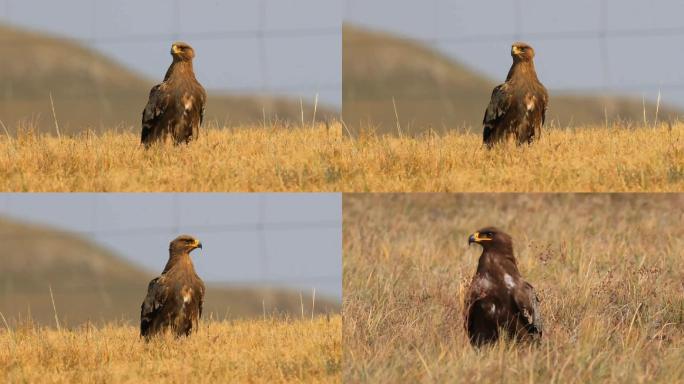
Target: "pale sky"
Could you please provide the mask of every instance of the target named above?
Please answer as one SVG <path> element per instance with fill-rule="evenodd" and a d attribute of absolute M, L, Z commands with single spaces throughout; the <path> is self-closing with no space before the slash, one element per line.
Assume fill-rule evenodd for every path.
<path fill-rule="evenodd" d="M 660 88 L 663 101 L 684 106 L 684 80 L 680 63 L 684 61 L 684 28 L 681 23 L 684 2 L 676 0 L 643 1 L 639 0 L 489 0 L 477 1 L 455 0 L 194 0 L 107 1 L 103 0 L 0 0 L 0 21 L 75 38 L 154 80 L 160 80 L 169 63 L 169 44 L 174 39 L 188 40 L 197 50 L 196 71 L 201 82 L 212 90 L 279 93 L 312 100 L 318 92 L 321 102 L 337 107 L 341 106 L 341 32 L 339 28 L 342 19 L 424 40 L 438 49 L 496 80 L 503 80 L 510 63 L 509 51 L 511 42 L 519 39 L 529 41 L 537 50 L 537 68 L 542 81 L 553 91 L 628 93 L 638 98 L 656 99 Z M 258 30 L 265 31 L 265 39 L 259 39 Z"/>
<path fill-rule="evenodd" d="M 532 44 L 536 52 L 535 62 L 540 79 L 551 91 L 601 92 L 628 93 L 637 98 L 657 99 L 659 88 L 664 102 L 684 107 L 684 26 L 681 19 L 684 14 L 684 1 L 676 0 L 645 1 L 641 0 L 487 0 L 477 1 L 455 0 L 428 0 L 420 1 L 398 0 L 345 0 L 344 17 L 346 21 L 400 34 L 427 42 L 437 49 L 498 81 L 503 81 L 511 63 L 510 46 L 513 41 L 522 40 Z"/>
<path fill-rule="evenodd" d="M 196 236 L 203 244 L 203 249 L 193 252 L 193 261 L 199 275 L 206 281 L 242 284 L 282 286 L 309 293 L 314 287 L 318 293 L 341 301 L 342 250 L 341 193 L 274 193 L 270 194 L 250 193 L 128 193 L 47 193 L 43 194 L 3 193 L 0 197 L 0 215 L 31 223 L 37 223 L 76 233 L 108 248 L 120 256 L 154 273 L 160 273 L 167 261 L 169 242 L 179 234 L 186 233 Z"/>
<path fill-rule="evenodd" d="M 288 95 L 313 102 L 315 95 L 319 93 L 319 102 L 335 107 L 341 108 L 341 34 L 342 0 L 232 0 L 228 1 L 208 0 L 147 0 L 143 1 L 123 0 L 0 0 L 0 22 L 8 23 L 76 39 L 144 75 L 153 80 L 161 81 L 171 60 L 169 53 L 171 43 L 175 40 L 186 40 L 196 49 L 195 69 L 199 80 L 207 89 L 243 93 L 263 92 Z M 259 39 L 259 31 L 263 31 L 263 39 Z"/>

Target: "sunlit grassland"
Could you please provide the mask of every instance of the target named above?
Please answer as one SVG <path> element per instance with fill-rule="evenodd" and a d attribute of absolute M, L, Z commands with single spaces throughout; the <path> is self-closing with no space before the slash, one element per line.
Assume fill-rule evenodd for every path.
<path fill-rule="evenodd" d="M 140 145 L 137 133 L 111 131 L 96 135 L 87 133 L 70 136 L 38 135 L 24 132 L 14 136 L 0 136 L 0 190 L 7 191 L 409 191 L 556 191 L 684 191 L 684 124 L 663 124 L 656 127 L 632 127 L 623 125 L 545 130 L 540 140 L 529 146 L 502 145 L 492 150 L 482 148 L 480 134 L 456 132 L 416 136 L 384 135 L 365 132 L 350 138 L 344 124 L 332 123 L 307 127 L 257 126 L 220 129 L 216 127 L 203 129 L 199 139 L 187 146 L 160 145 L 145 151 Z"/>
<path fill-rule="evenodd" d="M 213 321 L 204 322 L 198 332 L 187 338 L 162 337 L 147 343 L 140 339 L 137 327 L 115 323 L 100 328 L 86 327 L 69 330 L 31 326 L 0 330 L 0 382 L 21 383 L 100 383 L 104 382 L 121 383 L 222 383 L 226 382 L 257 383 L 301 382 L 310 383 L 340 382 L 341 374 L 341 317 L 337 315 L 295 320 L 246 320 L 217 322 Z"/>
<path fill-rule="evenodd" d="M 342 140 L 341 126 L 321 124 L 311 127 L 293 128 L 277 125 L 225 129 L 211 128 L 203 129 L 198 140 L 187 145 L 157 145 L 145 150 L 139 143 L 139 134 L 129 131 L 111 131 L 100 134 L 85 133 L 67 137 L 24 132 L 15 137 L 0 139 L 0 190 L 9 191 L 209 191 L 306 191 L 333 189 L 336 177 L 330 173 L 332 159 Z"/>
<path fill-rule="evenodd" d="M 343 204 L 344 340 L 344 378 L 350 382 L 394 383 L 398 382 L 615 383 L 672 383 L 684 381 L 684 215 L 684 196 L 669 194 L 619 194 L 541 195 L 477 194 L 361 195 L 345 195 Z M 481 250 L 477 245 L 467 246 L 468 234 L 486 225 L 496 225 L 512 235 L 519 268 L 524 278 L 534 285 L 541 299 L 541 310 L 545 326 L 541 345 L 517 345 L 504 339 L 492 347 L 476 350 L 470 346 L 463 325 L 463 302 Z"/>
<path fill-rule="evenodd" d="M 481 135 L 473 133 L 426 134 L 418 137 L 400 136 L 359 135 L 358 141 L 345 141 L 339 161 L 344 191 L 427 191 L 468 192 L 509 191 L 529 192 L 604 191 L 684 191 L 684 124 L 671 125 L 664 124 L 657 127 L 634 128 L 621 125 L 607 127 L 588 127 L 569 129 L 546 129 L 540 139 L 531 145 L 517 147 L 509 142 L 490 150 L 483 148 Z"/>

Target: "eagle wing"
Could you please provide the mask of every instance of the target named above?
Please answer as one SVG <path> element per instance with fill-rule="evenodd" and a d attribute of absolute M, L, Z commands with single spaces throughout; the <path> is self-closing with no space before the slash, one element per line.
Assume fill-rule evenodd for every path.
<path fill-rule="evenodd" d="M 540 301 L 533 287 L 529 283 L 526 282 L 512 291 L 514 301 L 519 311 L 521 317 L 525 325 L 525 329 L 531 334 L 541 337 L 543 330 L 543 324 L 539 307 Z"/>
<path fill-rule="evenodd" d="M 201 91 L 200 96 L 201 103 L 200 118 L 200 126 L 203 122 L 204 117 L 205 113 L 206 105 L 207 94 L 206 96 L 206 91 L 200 86 Z"/>
<path fill-rule="evenodd" d="M 162 320 L 162 314 L 164 310 L 164 307 L 168 300 L 168 295 L 169 289 L 167 285 L 165 276 L 160 276 L 150 281 L 147 294 L 141 306 L 141 324 L 140 326 L 141 336 L 146 337 L 153 334 L 157 331 Z"/>
<path fill-rule="evenodd" d="M 199 137 L 199 128 L 203 122 L 204 116 L 206 97 L 206 92 L 198 82 L 194 81 L 189 83 L 179 85 L 179 90 L 182 92 L 180 97 L 177 101 L 177 110 L 182 111 L 182 115 L 179 116 L 179 122 L 174 129 L 174 139 L 176 143 L 187 143 Z"/>
<path fill-rule="evenodd" d="M 475 325 L 473 315 L 473 311 L 480 300 L 484 298 L 487 294 L 486 284 L 481 276 L 475 275 L 471 282 L 468 293 L 465 300 L 464 307 L 464 326 L 469 334 L 475 331 Z"/>
<path fill-rule="evenodd" d="M 162 117 L 166 111 L 171 101 L 171 97 L 166 83 L 162 83 L 154 86 L 150 91 L 148 101 L 142 113 L 142 127 L 141 142 L 146 144 L 154 140 L 155 135 L 159 135 L 159 132 L 154 132 L 159 130 L 158 126 Z"/>
<path fill-rule="evenodd" d="M 489 143 L 496 128 L 510 108 L 513 101 L 509 83 L 504 83 L 495 87 L 492 93 L 489 104 L 485 112 L 483 123 L 483 136 L 485 143 Z"/>
<path fill-rule="evenodd" d="M 199 318 L 201 318 L 202 314 L 204 298 L 205 291 L 205 287 L 204 283 L 200 280 L 199 282 L 200 294 L 199 301 L 198 299 L 199 305 Z"/>
<path fill-rule="evenodd" d="M 545 118 L 548 107 L 548 93 L 545 87 L 542 86 L 542 91 L 543 89 L 542 96 L 542 101 L 543 105 L 542 106 L 542 124 L 543 126 L 545 122 Z"/>
<path fill-rule="evenodd" d="M 189 335 L 193 329 L 199 329 L 199 321 L 202 315 L 204 297 L 205 287 L 201 279 L 195 274 L 194 278 L 188 281 L 183 290 L 188 290 L 192 294 L 191 298 L 188 298 L 188 302 L 186 304 L 186 297 L 183 298 L 183 309 L 185 313 L 183 324 L 180 329 L 185 335 Z"/>

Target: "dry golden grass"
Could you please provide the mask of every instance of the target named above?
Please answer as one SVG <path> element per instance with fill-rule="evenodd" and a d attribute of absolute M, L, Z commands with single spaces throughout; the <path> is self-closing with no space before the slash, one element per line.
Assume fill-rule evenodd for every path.
<path fill-rule="evenodd" d="M 324 124 L 314 128 L 248 127 L 229 129 L 206 128 L 197 142 L 181 147 L 161 146 L 145 151 L 138 145 L 138 133 L 110 132 L 99 135 L 85 134 L 73 137 L 38 136 L 24 133 L 13 139 L 0 139 L 0 190 L 7 191 L 341 191 L 346 192 L 383 191 L 684 191 L 684 124 L 662 125 L 656 128 L 631 128 L 619 125 L 609 128 L 587 128 L 571 130 L 549 129 L 535 145 L 527 147 L 502 146 L 492 151 L 482 149 L 480 134 L 451 133 L 413 138 L 368 134 L 352 139 L 345 135 L 340 124 L 334 123 L 328 128 Z"/>
<path fill-rule="evenodd" d="M 481 134 L 463 133 L 451 133 L 418 137 L 362 136 L 357 143 L 345 141 L 339 162 L 343 191 L 493 192 L 504 191 L 514 192 L 643 191 L 684 191 L 684 123 L 670 127 L 665 125 L 655 128 L 632 129 L 620 126 L 609 128 L 553 129 L 545 131 L 539 141 L 530 146 L 502 145 L 490 151 L 481 146 Z"/>
<path fill-rule="evenodd" d="M 187 146 L 160 145 L 145 151 L 139 144 L 139 134 L 130 132 L 108 132 L 101 135 L 87 134 L 59 138 L 52 136 L 23 133 L 17 138 L 0 140 L 0 191 L 149 191 L 153 192 L 174 191 L 313 191 L 333 189 L 336 175 L 331 173 L 333 158 L 342 138 L 340 126 L 320 124 L 314 128 L 288 128 L 276 125 L 269 128 L 249 127 L 234 129 L 204 128 L 199 139 Z"/>
<path fill-rule="evenodd" d="M 684 378 L 684 195 L 652 194 L 555 194 L 472 194 L 354 195 L 344 196 L 344 304 L 343 308 L 344 380 L 351 382 L 469 382 L 682 383 Z M 463 300 L 481 252 L 480 246 L 467 247 L 468 234 L 486 225 L 498 225 L 512 235 L 521 274 L 534 285 L 541 296 L 545 328 L 541 346 L 518 345 L 506 340 L 479 351 L 471 348 L 462 325 Z"/>
<path fill-rule="evenodd" d="M 0 382 L 99 383 L 224 383 L 228 382 L 257 383 L 303 382 L 308 383 L 339 382 L 341 377 L 341 317 L 336 315 L 329 318 L 319 317 L 312 320 L 298 320 L 294 321 L 276 320 L 217 322 L 205 322 L 197 333 L 188 338 L 162 337 L 147 344 L 139 338 L 137 328 L 125 325 L 112 325 L 99 329 L 84 328 L 74 331 L 34 328 L 22 328 L 12 331 L 0 331 Z"/>

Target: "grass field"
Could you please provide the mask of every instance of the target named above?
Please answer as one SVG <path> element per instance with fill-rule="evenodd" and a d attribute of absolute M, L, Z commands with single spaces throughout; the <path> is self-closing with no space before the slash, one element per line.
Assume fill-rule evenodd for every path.
<path fill-rule="evenodd" d="M 54 136 L 22 133 L 16 138 L 0 141 L 0 191 L 141 191 L 145 192 L 222 191 L 313 191 L 334 188 L 336 175 L 331 173 L 332 159 L 341 141 L 341 127 L 322 124 L 312 128 L 290 128 L 281 126 L 222 129 L 213 128 L 203 129 L 198 140 L 186 146 L 160 145 L 145 151 L 139 144 L 139 134 L 131 132 L 109 132 L 101 135 L 87 134 L 58 138 Z"/>
<path fill-rule="evenodd" d="M 385 136 L 361 136 L 358 142 L 346 141 L 339 160 L 343 191 L 408 191 L 491 192 L 508 191 L 512 192 L 621 191 L 684 191 L 684 123 L 672 127 L 666 126 L 638 129 L 616 126 L 610 128 L 554 129 L 546 131 L 540 140 L 531 146 L 501 146 L 491 151 L 482 148 L 480 134 L 466 133 L 453 133 L 429 135 L 417 138 Z"/>
<path fill-rule="evenodd" d="M 156 383 L 160 382 L 179 383 L 223 383 L 227 382 L 260 383 L 298 382 L 313 383 L 340 382 L 341 373 L 341 317 L 336 315 L 329 318 L 319 317 L 312 320 L 269 320 L 202 323 L 200 331 L 189 338 L 160 338 L 147 344 L 139 339 L 137 328 L 127 325 L 110 325 L 99 329 L 86 327 L 76 330 L 62 330 L 28 327 L 0 331 L 0 382 L 55 383 Z"/>
<path fill-rule="evenodd" d="M 342 191 L 347 192 L 384 191 L 684 191 L 684 124 L 662 125 L 655 128 L 635 128 L 619 125 L 607 128 L 549 129 L 536 144 L 528 147 L 503 146 L 491 151 L 482 148 L 480 135 L 472 133 L 433 134 L 417 137 L 362 134 L 351 140 L 340 124 L 333 123 L 328 127 L 322 124 L 312 128 L 285 128 L 278 125 L 227 129 L 207 128 L 197 141 L 186 147 L 160 146 L 147 151 L 140 148 L 138 133 L 125 132 L 56 137 L 23 133 L 11 138 L 0 136 L 0 191 Z"/>
<path fill-rule="evenodd" d="M 344 377 L 347 382 L 394 382 L 619 383 L 684 383 L 684 213 L 684 196 L 671 194 L 606 194 L 552 195 L 476 194 L 360 195 L 345 195 L 343 204 L 344 220 L 344 304 L 343 309 Z M 486 225 L 497 225 L 512 235 L 521 274 L 536 287 L 542 301 L 541 310 L 545 325 L 544 337 L 539 347 L 515 344 L 506 340 L 478 351 L 470 347 L 463 328 L 463 300 L 482 249 L 477 245 L 467 246 L 467 235 Z"/>

